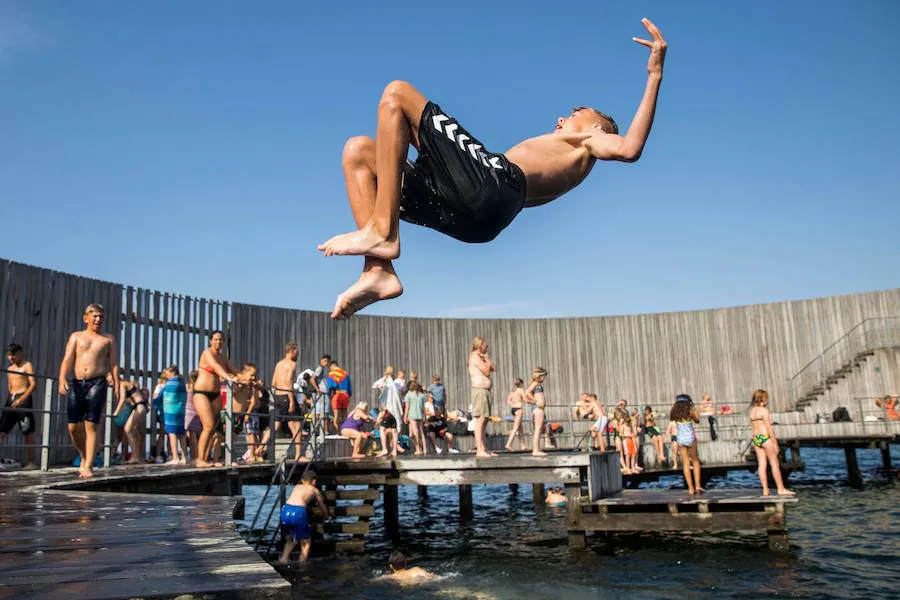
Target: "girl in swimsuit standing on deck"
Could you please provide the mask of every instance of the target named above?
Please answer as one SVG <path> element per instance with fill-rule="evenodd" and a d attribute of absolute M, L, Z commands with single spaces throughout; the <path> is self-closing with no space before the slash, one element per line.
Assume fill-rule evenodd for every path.
<path fill-rule="evenodd" d="M 701 486 L 700 472 L 701 468 L 698 453 L 697 438 L 694 424 L 699 422 L 699 417 L 690 397 L 685 394 L 681 394 L 676 397 L 676 401 L 670 412 L 670 421 L 675 423 L 677 443 L 681 454 L 684 476 L 690 495 L 706 492 Z"/>
<path fill-rule="evenodd" d="M 506 450 L 513 452 L 512 442 L 518 435 L 521 451 L 526 449 L 524 437 L 522 430 L 523 408 L 526 401 L 525 396 L 524 383 L 521 378 L 517 378 L 511 391 L 506 400 L 507 405 L 509 406 L 513 417 L 513 426 L 505 446 Z"/>
<path fill-rule="evenodd" d="M 785 489 L 780 469 L 778 444 L 773 430 L 770 413 L 767 408 L 769 396 L 765 390 L 758 389 L 753 392 L 749 414 L 752 435 L 751 442 L 757 457 L 758 465 L 758 473 L 764 496 L 769 496 L 767 469 L 767 463 L 771 466 L 772 476 L 776 484 L 778 495 L 794 496 L 795 492 Z"/>
<path fill-rule="evenodd" d="M 224 342 L 224 335 L 222 331 L 216 330 L 211 334 L 208 348 L 203 351 L 199 361 L 198 376 L 193 388 L 192 400 L 194 408 L 202 423 L 202 431 L 199 436 L 196 466 L 201 467 L 224 466 L 220 463 L 211 463 L 207 460 L 209 457 L 210 441 L 218 416 L 217 405 L 221 392 L 221 378 L 233 383 L 236 379 L 237 369 L 221 352 Z"/>
<path fill-rule="evenodd" d="M 546 456 L 546 453 L 541 450 L 540 441 L 544 431 L 545 404 L 543 383 L 547 375 L 547 371 L 541 367 L 537 367 L 533 369 L 533 375 L 529 386 L 525 393 L 526 402 L 534 404 L 533 415 L 534 432 L 533 433 L 533 445 L 532 454 L 535 456 Z"/>

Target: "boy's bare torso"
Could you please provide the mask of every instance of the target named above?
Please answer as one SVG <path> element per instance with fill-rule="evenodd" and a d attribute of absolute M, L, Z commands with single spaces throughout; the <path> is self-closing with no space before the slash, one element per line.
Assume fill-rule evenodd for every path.
<path fill-rule="evenodd" d="M 321 492 L 313 485 L 306 483 L 301 483 L 294 487 L 288 501 L 289 505 L 308 507 L 312 504 L 316 505 L 316 509 L 321 515 L 325 510 L 325 499 Z"/>
<path fill-rule="evenodd" d="M 22 394 L 28 389 L 30 381 L 29 373 L 33 372 L 31 363 L 24 362 L 18 365 L 10 364 L 7 368 L 7 388 L 10 394 Z"/>
<path fill-rule="evenodd" d="M 112 337 L 107 334 L 100 334 L 85 330 L 74 334 L 75 340 L 75 356 L 74 375 L 75 379 L 85 380 L 97 377 L 103 377 L 110 373 L 110 350 L 112 346 Z"/>
<path fill-rule="evenodd" d="M 528 139 L 518 144 L 506 152 L 506 157 L 520 168 L 526 176 L 527 186 L 526 207 L 537 206 L 551 201 L 571 190 L 583 181 L 590 172 L 596 161 L 582 143 L 592 136 L 588 133 L 557 133 L 546 134 Z"/>

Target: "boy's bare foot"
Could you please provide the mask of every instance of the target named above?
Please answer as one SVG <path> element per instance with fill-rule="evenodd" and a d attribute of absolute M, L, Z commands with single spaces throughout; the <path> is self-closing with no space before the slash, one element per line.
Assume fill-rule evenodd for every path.
<path fill-rule="evenodd" d="M 769 496 L 770 494 L 769 490 L 763 490 L 762 496 Z"/>
<path fill-rule="evenodd" d="M 93 473 L 92 469 L 88 468 L 89 469 L 81 469 L 79 472 L 79 478 L 88 479 L 86 478 L 91 478 L 93 477 Z"/>
<path fill-rule="evenodd" d="M 130 458 L 129 460 L 125 461 L 125 464 L 144 464 L 145 461 L 140 459 L 134 458 Z"/>
<path fill-rule="evenodd" d="M 509 452 L 514 452 L 514 449 L 509 445 L 505 445 L 505 449 Z"/>
<path fill-rule="evenodd" d="M 362 273 L 358 281 L 344 292 L 338 296 L 331 318 L 337 320 L 347 319 L 363 308 L 378 301 L 390 299 L 400 296 L 404 290 L 399 279 L 392 269 L 386 269 L 379 267 L 374 267 Z"/>
<path fill-rule="evenodd" d="M 539 450 L 536 450 L 532 452 L 532 455 L 538 457 L 543 457 L 547 456 L 547 453 Z"/>
<path fill-rule="evenodd" d="M 355 453 L 351 455 L 351 458 L 356 459 L 366 458 L 366 455 L 364 454 L 359 453 Z"/>
<path fill-rule="evenodd" d="M 179 461 L 176 459 L 170 459 L 163 464 L 166 466 L 174 466 L 179 464 Z"/>
<path fill-rule="evenodd" d="M 213 464 L 206 461 L 197 460 L 195 466 L 198 468 L 210 468 L 214 466 Z"/>
<path fill-rule="evenodd" d="M 362 255 L 389 260 L 393 260 L 399 257 L 400 251 L 400 243 L 398 238 L 388 240 L 378 234 L 370 225 L 361 230 L 350 232 L 333 237 L 324 243 L 319 245 L 318 249 L 323 252 L 325 256 L 340 255 Z"/>
<path fill-rule="evenodd" d="M 496 455 L 486 452 L 478 452 L 475 454 L 476 458 L 490 458 L 495 456 Z"/>
<path fill-rule="evenodd" d="M 778 491 L 778 495 L 781 496 L 796 496 L 796 493 L 792 491 L 785 489 L 783 489 Z"/>
<path fill-rule="evenodd" d="M 698 494 L 702 494 L 706 492 L 706 490 L 705 489 L 701 487 L 697 487 L 696 489 L 696 493 Z"/>
<path fill-rule="evenodd" d="M 376 457 L 380 457 L 379 458 L 388 456 L 388 452 L 384 451 L 386 452 L 381 452 L 377 454 L 376 453 Z"/>

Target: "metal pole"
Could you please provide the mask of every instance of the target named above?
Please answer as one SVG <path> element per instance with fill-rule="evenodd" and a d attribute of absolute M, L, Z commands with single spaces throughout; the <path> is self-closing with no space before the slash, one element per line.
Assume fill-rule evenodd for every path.
<path fill-rule="evenodd" d="M 105 423 L 103 461 L 103 468 L 110 468 L 112 432 L 113 393 L 114 386 L 107 388 Z M 86 459 L 93 461 L 93 456 Z"/>
<path fill-rule="evenodd" d="M 268 443 L 268 448 L 269 460 L 276 462 L 275 451 L 276 443 L 275 445 L 276 433 L 275 427 L 276 419 L 276 410 L 274 398 L 274 394 L 270 394 L 269 417 L 269 431 L 270 435 Z"/>
<path fill-rule="evenodd" d="M 45 472 L 49 470 L 50 444 L 51 421 L 53 406 L 53 381 L 49 379 L 45 381 L 44 412 L 42 423 L 41 458 L 41 470 Z"/>
<path fill-rule="evenodd" d="M 232 400 L 233 394 L 232 383 L 227 381 L 226 388 L 226 405 L 225 442 L 226 449 L 225 456 L 225 468 L 231 468 L 233 461 L 233 417 L 234 417 Z"/>

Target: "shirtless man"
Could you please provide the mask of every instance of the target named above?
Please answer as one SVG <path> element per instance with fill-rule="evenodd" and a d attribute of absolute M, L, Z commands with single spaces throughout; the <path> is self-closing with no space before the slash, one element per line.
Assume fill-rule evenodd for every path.
<path fill-rule="evenodd" d="M 273 396 L 277 415 L 281 416 L 288 415 L 293 418 L 287 419 L 276 419 L 275 429 L 278 430 L 282 421 L 286 422 L 294 443 L 295 455 L 295 460 L 300 461 L 302 452 L 302 424 L 300 420 L 300 410 L 293 387 L 297 365 L 297 359 L 299 352 L 297 343 L 290 342 L 285 345 L 283 358 L 276 364 L 272 378 Z"/>
<path fill-rule="evenodd" d="M 597 396 L 593 394 L 583 393 L 574 408 L 574 417 L 577 419 L 590 419 L 594 421 L 591 427 L 591 434 L 593 441 L 593 446 L 602 452 L 606 450 L 605 432 L 608 421 L 603 409 L 599 402 Z"/>
<path fill-rule="evenodd" d="M 70 334 L 59 370 L 59 392 L 67 397 L 67 414 L 68 432 L 80 457 L 80 479 L 93 477 L 93 463 L 97 447 L 97 430 L 106 399 L 108 386 L 119 380 L 118 353 L 113 335 L 101 333 L 105 309 L 99 304 L 91 304 L 86 307 L 83 317 L 86 329 Z M 74 371 L 72 381 L 68 381 L 69 373 Z"/>
<path fill-rule="evenodd" d="M 364 255 L 364 269 L 358 281 L 337 297 L 331 318 L 344 320 L 371 303 L 399 296 L 404 291 L 391 262 L 400 256 L 399 219 L 434 229 L 462 241 L 472 243 L 489 242 L 511 223 L 522 208 L 543 205 L 570 191 L 585 179 L 597 160 L 635 162 L 641 155 L 653 122 L 667 45 L 658 28 L 646 18 L 642 21 L 653 40 L 632 38 L 636 42 L 650 48 L 648 78 L 643 97 L 626 135 L 620 136 L 614 119 L 594 109 L 582 107 L 574 109 L 569 117 L 558 118 L 554 132 L 523 141 L 502 155 L 489 152 L 464 128 L 407 82 L 395 81 L 387 86 L 378 107 L 376 139 L 363 136 L 351 138 L 344 147 L 343 167 L 349 200 L 358 230 L 331 238 L 317 248 L 326 255 Z M 409 144 L 414 145 L 420 154 L 414 165 L 406 161 Z"/>
<path fill-rule="evenodd" d="M 4 444 L 9 433 L 17 423 L 28 447 L 29 460 L 22 470 L 34 470 L 38 468 L 35 462 L 30 459 L 32 451 L 37 457 L 37 450 L 34 446 L 35 442 L 35 422 L 33 410 L 33 393 L 36 387 L 36 380 L 32 364 L 24 359 L 23 350 L 18 344 L 12 343 L 6 347 L 6 357 L 8 362 L 7 375 L 7 381 L 8 399 L 0 417 L 0 445 Z"/>
<path fill-rule="evenodd" d="M 491 413 L 491 374 L 495 367 L 487 355 L 488 345 L 482 337 L 476 336 L 473 341 L 468 360 L 468 369 L 470 380 L 472 403 L 472 415 L 476 420 L 475 431 L 476 457 L 488 458 L 495 457 L 495 453 L 486 451 L 485 434 L 486 423 Z"/>

